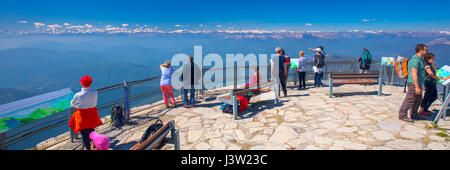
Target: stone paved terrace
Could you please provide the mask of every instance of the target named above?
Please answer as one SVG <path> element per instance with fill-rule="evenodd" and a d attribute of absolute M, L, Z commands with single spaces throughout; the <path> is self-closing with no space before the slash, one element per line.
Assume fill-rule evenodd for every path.
<path fill-rule="evenodd" d="M 221 103 L 216 99 L 218 91 L 210 91 L 208 96 L 194 108 L 188 109 L 179 107 L 172 109 L 163 109 L 161 102 L 140 108 L 136 108 L 129 124 L 120 129 L 113 129 L 108 125 L 101 126 L 96 130 L 107 135 L 112 140 L 111 149 L 128 149 L 138 141 L 148 125 L 155 122 L 148 118 L 160 116 L 163 121 L 175 120 L 176 127 L 180 130 L 180 142 L 182 150 L 212 150 L 216 149 L 237 150 L 284 150 L 288 149 L 307 150 L 340 150 L 344 149 L 367 150 L 406 150 L 410 149 L 417 150 L 450 150 L 450 138 L 445 136 L 450 128 L 449 118 L 439 123 L 441 129 L 437 130 L 425 128 L 429 120 L 422 120 L 409 123 L 398 120 L 398 111 L 405 95 L 402 87 L 383 86 L 383 96 L 376 96 L 377 86 L 345 85 L 333 89 L 337 97 L 328 98 L 328 87 L 312 88 L 305 90 L 298 90 L 291 85 L 288 89 L 288 97 L 280 97 L 281 104 L 275 105 L 272 99 L 273 93 L 267 93 L 251 99 L 251 105 L 248 110 L 243 113 L 243 118 L 239 120 L 233 120 L 232 115 L 223 113 L 219 109 Z M 74 143 L 65 141 L 48 149 L 82 149 L 79 140 Z M 440 109 L 441 101 L 436 101 L 431 109 L 436 110 Z M 169 144 L 161 149 L 173 149 L 173 145 Z"/>

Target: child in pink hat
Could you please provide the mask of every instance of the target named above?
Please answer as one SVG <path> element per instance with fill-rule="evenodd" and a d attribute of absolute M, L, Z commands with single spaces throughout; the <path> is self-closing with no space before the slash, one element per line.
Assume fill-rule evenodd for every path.
<path fill-rule="evenodd" d="M 108 137 L 102 134 L 96 133 L 98 132 L 92 131 L 89 136 L 92 141 L 91 142 L 91 150 L 108 150 L 110 143 L 110 141 Z"/>

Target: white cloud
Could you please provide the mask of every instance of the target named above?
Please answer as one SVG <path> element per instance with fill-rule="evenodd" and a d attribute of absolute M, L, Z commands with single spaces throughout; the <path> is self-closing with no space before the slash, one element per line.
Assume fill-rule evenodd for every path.
<path fill-rule="evenodd" d="M 221 28 L 223 26 L 220 25 L 216 25 L 217 28 Z"/>
<path fill-rule="evenodd" d="M 366 19 L 364 19 L 360 21 L 364 22 L 370 22 L 372 20 Z"/>
<path fill-rule="evenodd" d="M 122 27 L 126 27 L 130 25 L 127 24 L 122 24 Z"/>
<path fill-rule="evenodd" d="M 307 23 L 304 25 L 308 26 L 312 26 L 312 24 L 311 23 Z"/>
<path fill-rule="evenodd" d="M 200 27 L 204 26 L 202 25 L 204 24 L 199 24 Z"/>
<path fill-rule="evenodd" d="M 85 23 L 85 27 L 90 28 L 94 27 L 92 26 L 94 25 L 86 24 Z"/>
<path fill-rule="evenodd" d="M 181 27 L 183 25 L 178 24 L 176 25 L 173 26 L 175 27 Z"/>
<path fill-rule="evenodd" d="M 37 22 L 34 22 L 36 23 L 32 23 L 34 24 L 36 28 L 38 28 L 42 26 L 45 26 L 45 24 Z"/>
<path fill-rule="evenodd" d="M 27 21 L 16 21 L 17 23 L 26 24 L 29 22 Z"/>
<path fill-rule="evenodd" d="M 65 26 L 70 26 L 70 24 L 68 23 L 64 23 Z"/>
<path fill-rule="evenodd" d="M 52 28 L 60 28 L 61 26 L 57 24 L 53 24 L 55 25 L 47 25 L 47 27 Z"/>

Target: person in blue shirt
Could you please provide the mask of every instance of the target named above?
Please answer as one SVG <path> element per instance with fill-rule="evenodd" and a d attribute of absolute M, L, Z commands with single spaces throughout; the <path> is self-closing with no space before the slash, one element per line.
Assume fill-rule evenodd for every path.
<path fill-rule="evenodd" d="M 172 80 L 172 75 L 174 71 L 169 61 L 168 61 L 161 65 L 160 65 L 162 76 L 161 74 L 160 86 L 163 96 L 164 102 L 167 109 L 169 106 L 169 97 L 172 104 L 172 105 L 170 106 L 175 107 L 176 103 L 173 93 Z"/>
<path fill-rule="evenodd" d="M 299 53 L 300 57 L 298 61 L 297 67 L 297 71 L 299 76 L 299 89 L 306 88 L 306 79 L 307 63 L 306 58 L 303 51 L 300 51 Z"/>

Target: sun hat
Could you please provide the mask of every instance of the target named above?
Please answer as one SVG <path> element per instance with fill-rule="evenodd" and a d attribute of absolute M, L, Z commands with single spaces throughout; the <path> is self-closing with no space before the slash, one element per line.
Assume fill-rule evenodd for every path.
<path fill-rule="evenodd" d="M 80 79 L 80 81 L 81 85 L 85 88 L 90 87 L 90 86 L 92 83 L 92 78 L 90 76 L 86 75 Z"/>
<path fill-rule="evenodd" d="M 94 131 L 90 133 L 90 136 L 89 134 L 91 140 L 94 141 L 95 146 L 100 150 L 108 150 L 110 143 L 110 142 L 109 138 L 102 134 L 97 133 L 97 132 Z"/>

